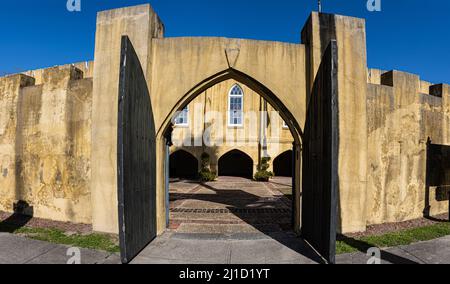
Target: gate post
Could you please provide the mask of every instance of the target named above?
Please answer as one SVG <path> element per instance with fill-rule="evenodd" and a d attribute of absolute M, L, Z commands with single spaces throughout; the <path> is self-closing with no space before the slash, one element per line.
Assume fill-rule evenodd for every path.
<path fill-rule="evenodd" d="M 314 82 L 324 53 L 331 40 L 337 40 L 338 58 L 338 95 L 339 99 L 338 108 L 339 117 L 338 122 L 339 127 L 338 140 L 339 145 L 338 160 L 339 192 L 338 197 L 339 206 L 338 221 L 338 231 L 343 233 L 366 231 L 367 160 L 368 143 L 367 128 L 367 114 L 366 110 L 367 96 L 367 69 L 365 20 L 361 19 L 337 15 L 318 13 L 312 13 L 302 32 L 302 41 L 306 46 L 307 76 L 307 94 L 306 103 L 309 103 Z"/>
<path fill-rule="evenodd" d="M 111 233 L 118 233 L 117 164 L 118 103 L 121 37 L 126 34 L 133 44 L 148 82 L 150 77 L 151 65 L 150 57 L 152 38 L 163 37 L 163 26 L 149 4 L 100 12 L 97 16 L 94 72 L 93 91 L 92 120 L 92 128 L 91 185 L 93 229 L 97 231 Z"/>

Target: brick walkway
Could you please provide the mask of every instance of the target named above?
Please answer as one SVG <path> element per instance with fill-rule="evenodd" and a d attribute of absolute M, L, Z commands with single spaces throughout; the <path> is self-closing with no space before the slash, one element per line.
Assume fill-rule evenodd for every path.
<path fill-rule="evenodd" d="M 173 232 L 182 233 L 191 233 L 226 234 L 262 232 L 267 233 L 291 230 L 291 202 L 285 193 L 291 191 L 289 179 L 275 180 L 270 183 L 261 183 L 241 178 L 227 177 L 221 177 L 215 182 L 206 183 L 202 185 L 194 182 L 184 181 L 170 183 L 170 228 Z"/>

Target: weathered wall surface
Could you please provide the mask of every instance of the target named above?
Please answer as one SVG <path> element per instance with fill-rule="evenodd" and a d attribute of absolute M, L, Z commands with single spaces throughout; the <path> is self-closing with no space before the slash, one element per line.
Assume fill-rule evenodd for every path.
<path fill-rule="evenodd" d="M 0 119 L 0 157 L 2 173 L 0 180 L 0 210 L 12 212 L 14 203 L 21 199 L 27 202 L 33 207 L 35 217 L 80 223 L 91 223 L 90 176 L 91 122 L 92 79 L 82 79 L 83 74 L 80 70 L 70 66 L 42 70 L 40 79 L 42 84 L 34 86 L 34 78 L 23 75 L 16 75 L 0 78 L 0 101 L 2 112 Z"/>
<path fill-rule="evenodd" d="M 13 205 L 21 196 L 15 197 L 20 194 L 16 188 L 17 179 L 16 170 L 16 137 L 17 129 L 16 129 L 18 117 L 17 116 L 17 107 L 19 100 L 21 89 L 23 87 L 34 85 L 34 79 L 23 75 L 14 75 L 0 78 L 0 104 L 1 108 L 0 117 L 0 148 L 1 164 L 0 189 L 0 210 L 9 211 L 10 213 L 13 209 Z"/>
<path fill-rule="evenodd" d="M 448 202 L 437 202 L 435 197 L 436 191 L 431 188 L 428 197 L 426 187 L 427 142 L 429 138 L 433 143 L 449 145 L 450 141 L 449 133 L 450 129 L 449 96 L 448 87 L 441 88 L 422 81 L 416 75 L 395 71 L 381 73 L 379 78 L 382 85 L 368 84 L 368 99 L 367 103 L 368 123 L 368 181 L 367 204 L 367 221 L 368 225 L 389 222 L 398 222 L 422 217 L 428 199 L 431 207 L 430 215 L 445 213 L 448 209 Z"/>

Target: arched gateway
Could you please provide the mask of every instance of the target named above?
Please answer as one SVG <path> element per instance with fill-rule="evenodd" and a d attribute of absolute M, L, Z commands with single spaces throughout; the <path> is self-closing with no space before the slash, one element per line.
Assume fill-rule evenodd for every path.
<path fill-rule="evenodd" d="M 358 184 L 365 179 L 365 172 L 350 176 L 344 176 L 332 158 L 337 159 L 338 148 L 351 138 L 353 151 L 363 158 L 352 160 L 359 171 L 363 167 L 358 165 L 359 160 L 364 162 L 364 138 L 347 134 L 347 117 L 331 114 L 337 113 L 338 73 L 340 62 L 336 60 L 340 46 L 339 39 L 352 28 L 352 38 L 345 36 L 346 45 L 358 50 L 358 54 L 365 53 L 363 24 L 356 29 L 349 18 L 337 18 L 329 14 L 319 20 L 319 14 L 312 14 L 302 34 L 304 44 L 299 44 L 223 38 L 163 38 L 164 26 L 149 5 L 132 7 L 98 13 L 97 24 L 93 92 L 92 195 L 94 229 L 98 231 L 120 233 L 123 262 L 127 262 L 158 234 L 166 229 L 167 202 L 166 197 L 171 121 L 175 114 L 184 108 L 198 95 L 215 84 L 231 79 L 244 84 L 260 95 L 278 111 L 292 132 L 294 139 L 294 209 L 293 228 L 300 233 L 304 216 L 316 220 L 316 225 L 320 230 L 308 227 L 302 232 L 309 238 L 318 238 L 318 242 L 310 241 L 326 257 L 333 262 L 332 236 L 336 229 L 336 193 L 338 188 L 347 195 L 351 190 L 347 183 Z M 353 66 L 354 73 L 346 74 L 339 87 L 346 90 L 345 96 L 355 97 L 355 101 L 345 107 L 365 105 L 365 60 L 346 52 L 345 64 Z M 139 176 L 130 184 L 131 170 L 126 168 L 126 163 L 119 163 L 131 159 L 123 150 L 126 133 L 137 136 L 131 151 L 151 152 L 149 156 L 135 155 L 137 164 L 147 165 L 141 177 L 151 182 L 142 189 Z M 325 178 L 319 176 L 307 181 L 308 187 L 302 190 L 303 176 L 322 175 L 322 171 L 308 172 L 310 168 L 302 168 L 302 146 L 316 153 L 305 157 L 309 167 L 317 169 L 326 165 Z M 152 131 L 147 139 L 140 138 L 139 131 L 146 131 L 139 118 L 149 116 Z M 302 192 L 314 205 L 302 207 Z M 151 97 L 147 105 L 135 106 L 147 94 Z M 136 205 L 150 207 L 150 214 L 144 215 Z M 357 91 L 348 87 L 348 80 L 353 87 L 361 81 L 364 87 Z M 358 198 L 365 191 L 356 189 L 354 198 Z M 363 129 L 367 126 L 364 120 L 361 127 L 357 125 L 351 129 Z M 134 192 L 146 191 L 150 193 L 133 196 Z M 339 125 L 339 144 L 335 141 Z M 149 223 L 148 230 L 138 226 Z M 352 110 L 356 115 L 365 108 Z M 321 145 L 321 149 L 315 148 L 310 143 Z M 145 198 L 138 203 L 134 202 L 135 198 Z M 340 227 L 348 226 L 346 218 Z M 345 206 L 341 209 L 347 214 L 349 210 Z M 337 179 L 338 171 L 342 176 L 342 180 Z M 358 206 L 353 206 L 351 210 L 359 210 Z M 317 99 L 310 101 L 312 94 Z M 118 108 L 123 110 L 120 117 Z M 344 164 L 345 158 L 339 157 Z M 117 190 L 120 198 L 117 202 Z M 314 108 L 308 108 L 311 103 Z"/>

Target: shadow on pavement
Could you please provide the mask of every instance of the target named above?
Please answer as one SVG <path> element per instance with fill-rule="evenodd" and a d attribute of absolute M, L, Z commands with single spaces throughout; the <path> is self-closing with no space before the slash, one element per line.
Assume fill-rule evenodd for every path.
<path fill-rule="evenodd" d="M 339 241 L 341 241 L 350 246 L 365 254 L 367 253 L 369 249 L 375 247 L 375 246 L 366 242 L 352 238 L 343 235 L 339 235 L 337 239 Z M 403 257 L 390 253 L 386 251 L 381 251 L 381 259 L 385 261 L 386 262 L 393 264 L 419 264 L 419 263 Z"/>
<path fill-rule="evenodd" d="M 255 229 L 286 247 L 318 263 L 323 263 L 322 258 L 302 239 L 296 236 L 294 232 L 285 230 L 290 228 L 292 224 L 280 224 L 280 219 L 276 219 L 270 215 L 272 209 L 277 209 L 276 205 L 277 201 L 267 202 L 260 202 L 261 197 L 250 193 L 240 189 L 221 189 L 208 184 L 202 184 L 203 187 L 214 192 L 216 194 L 186 193 L 170 193 L 170 202 L 185 200 L 193 200 L 210 202 L 219 204 L 223 204 L 226 209 L 241 220 Z M 287 220 L 291 220 L 291 209 L 290 207 L 285 216 Z M 278 226 L 282 229 L 281 231 L 274 228 Z"/>
<path fill-rule="evenodd" d="M 14 213 L 6 219 L 0 222 L 0 233 L 13 233 L 27 225 L 33 217 L 33 207 L 30 207 L 29 204 L 23 201 L 19 201 L 18 203 L 14 204 Z"/>

